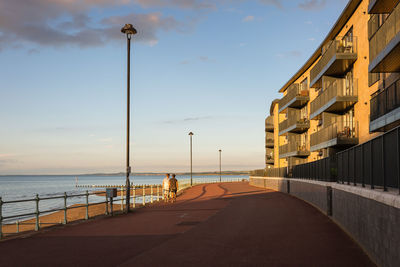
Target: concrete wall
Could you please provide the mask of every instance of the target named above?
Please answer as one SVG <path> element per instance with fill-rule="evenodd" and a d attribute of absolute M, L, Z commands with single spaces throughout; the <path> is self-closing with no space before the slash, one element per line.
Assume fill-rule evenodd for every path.
<path fill-rule="evenodd" d="M 282 178 L 269 178 L 267 179 L 255 177 L 250 177 L 250 184 L 257 187 L 267 188 L 273 190 L 285 193 L 288 193 L 288 186 L 289 182 L 286 179 Z"/>
<path fill-rule="evenodd" d="M 306 183 L 301 181 L 297 181 L 293 180 L 295 181 L 290 181 L 290 194 L 291 194 L 299 198 L 308 202 L 313 205 L 319 209 L 324 213 L 331 215 L 331 204 L 330 199 L 331 193 L 330 195 L 328 191 L 332 189 L 325 183 Z"/>
<path fill-rule="evenodd" d="M 355 239 L 367 252 L 376 263 L 381 266 L 400 266 L 400 209 L 390 205 L 391 200 L 386 204 L 376 200 L 383 195 L 388 193 L 381 193 L 369 198 L 360 195 L 343 189 L 333 188 L 332 196 L 333 212 L 333 219 Z M 397 194 L 396 198 L 400 198 Z M 366 191 L 369 189 L 363 189 Z"/>
<path fill-rule="evenodd" d="M 400 196 L 397 191 L 392 193 L 335 183 L 313 181 L 307 180 L 261 177 L 250 177 L 250 184 L 259 187 L 267 188 L 286 193 L 284 188 L 290 188 L 289 193 L 311 204 L 330 216 L 334 222 L 335 222 L 363 247 L 367 254 L 380 266 L 396 267 L 400 265 Z"/>

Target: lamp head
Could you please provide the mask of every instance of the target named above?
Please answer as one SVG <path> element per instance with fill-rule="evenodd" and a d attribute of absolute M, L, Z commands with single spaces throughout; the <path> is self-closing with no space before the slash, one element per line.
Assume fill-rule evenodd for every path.
<path fill-rule="evenodd" d="M 132 35 L 136 34 L 137 32 L 137 31 L 133 26 L 132 24 L 125 24 L 123 28 L 122 27 L 121 32 L 129 36 Z"/>
<path fill-rule="evenodd" d="M 222 152 L 221 148 L 219 151 L 220 152 Z"/>
<path fill-rule="evenodd" d="M 189 136 L 193 136 L 194 135 L 192 131 L 191 133 L 190 131 Z"/>

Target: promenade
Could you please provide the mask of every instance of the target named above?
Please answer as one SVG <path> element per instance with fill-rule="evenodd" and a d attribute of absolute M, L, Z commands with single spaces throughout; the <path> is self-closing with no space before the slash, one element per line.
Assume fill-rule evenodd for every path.
<path fill-rule="evenodd" d="M 358 245 L 327 217 L 313 207 L 302 201 L 289 195 L 258 188 L 243 182 L 198 185 L 185 191 L 174 204 L 157 203 L 137 210 L 127 215 L 116 216 L 48 229 L 24 238 L 17 238 L 0 242 L 0 266 L 227 266 L 374 266 Z"/>

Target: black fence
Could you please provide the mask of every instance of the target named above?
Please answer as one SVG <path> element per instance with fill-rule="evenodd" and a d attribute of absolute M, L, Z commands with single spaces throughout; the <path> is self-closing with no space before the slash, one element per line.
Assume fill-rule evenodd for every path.
<path fill-rule="evenodd" d="M 250 176 L 267 177 L 287 177 L 287 168 L 285 167 L 281 167 L 283 168 L 275 168 L 263 169 L 255 170 L 250 172 Z"/>
<path fill-rule="evenodd" d="M 373 189 L 377 187 L 382 188 L 386 191 L 388 187 L 400 189 L 400 127 L 395 129 L 369 141 L 341 152 L 337 153 L 338 173 L 338 182 L 357 185 L 358 184 L 364 186 L 368 185 Z"/>
<path fill-rule="evenodd" d="M 296 165 L 292 167 L 292 171 L 289 175 L 291 178 L 304 179 L 323 181 L 333 182 L 337 181 L 337 170 L 336 157 L 329 157 L 316 161 L 304 164 Z"/>

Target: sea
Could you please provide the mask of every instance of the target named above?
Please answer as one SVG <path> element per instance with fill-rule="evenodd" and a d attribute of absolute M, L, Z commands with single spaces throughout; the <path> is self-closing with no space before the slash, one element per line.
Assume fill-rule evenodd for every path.
<path fill-rule="evenodd" d="M 103 190 L 105 190 L 94 186 L 99 185 L 125 185 L 125 176 L 88 176 L 58 175 L 52 176 L 48 175 L 42 176 L 30 176 L 0 176 L 0 196 L 3 202 L 27 199 L 33 199 L 38 194 L 40 198 L 44 198 L 64 195 L 65 191 L 68 195 L 81 194 L 88 190 L 89 192 Z M 20 214 L 33 213 L 35 210 L 35 201 L 12 203 L 4 203 L 2 206 L 2 217 L 14 216 Z M 160 184 L 165 176 L 159 175 L 138 176 L 132 175 L 129 180 L 135 185 L 152 184 Z M 57 208 L 62 208 L 64 205 L 64 200 L 61 198 L 40 201 L 39 206 L 40 210 L 49 210 Z M 219 175 L 201 176 L 193 176 L 194 181 L 215 181 L 219 180 Z M 86 199 L 82 197 L 68 198 L 67 205 L 85 203 Z M 248 175 L 222 175 L 222 181 L 228 181 L 233 178 L 248 179 Z M 4 219 L 3 224 L 11 223 L 32 217 L 33 215 Z M 90 203 L 104 201 L 104 197 L 100 197 L 92 194 L 89 198 Z M 183 175 L 177 177 L 178 181 L 188 180 L 191 176 Z M 76 185 L 80 186 L 84 185 L 89 187 L 77 187 Z M 135 201 L 141 202 L 142 198 Z"/>

